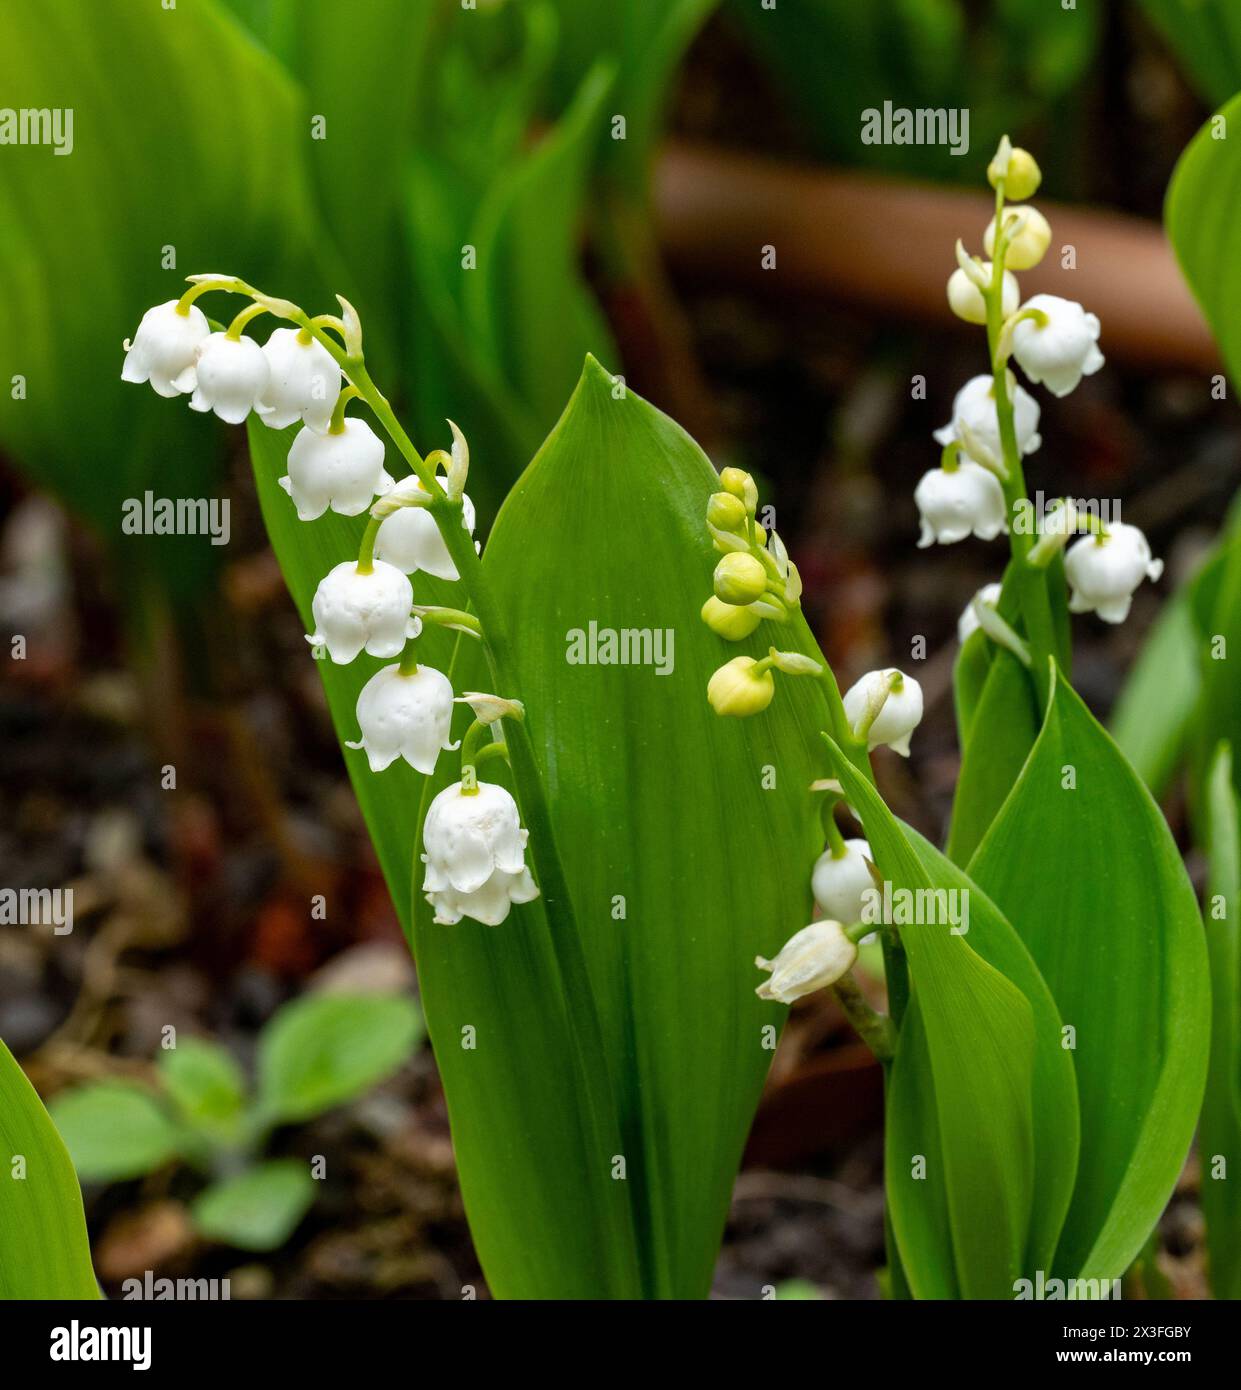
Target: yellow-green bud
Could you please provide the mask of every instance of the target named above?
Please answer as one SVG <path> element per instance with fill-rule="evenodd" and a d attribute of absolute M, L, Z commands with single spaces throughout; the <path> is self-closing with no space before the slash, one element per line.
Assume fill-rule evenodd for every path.
<path fill-rule="evenodd" d="M 746 656 L 738 656 L 719 668 L 710 679 L 707 690 L 708 701 L 718 715 L 732 717 L 746 717 L 763 711 L 771 702 L 775 689 L 774 680 L 769 667 L 755 673 L 756 659 Z"/>
<path fill-rule="evenodd" d="M 729 641 L 739 641 L 753 633 L 763 619 L 750 606 L 739 606 L 723 602 L 713 595 L 702 607 L 701 616 L 706 625 L 719 635 Z"/>
<path fill-rule="evenodd" d="M 725 603 L 737 605 L 746 605 L 762 597 L 766 590 L 767 573 L 762 563 L 755 557 L 745 552 L 731 552 L 723 557 L 714 570 L 715 595 Z"/>
<path fill-rule="evenodd" d="M 734 467 L 727 467 L 721 472 L 720 481 L 722 489 L 742 501 L 748 513 L 753 513 L 757 507 L 758 495 L 757 486 L 752 476 L 744 470 Z"/>
<path fill-rule="evenodd" d="M 1052 230 L 1046 218 L 1034 206 L 1016 207 L 1005 208 L 1005 225 L 1009 228 L 1010 236 L 1005 263 L 1010 270 L 1023 270 L 1033 268 L 1042 260 L 1051 242 Z M 988 257 L 994 254 L 996 221 L 993 216 L 984 234 L 984 246 Z M 1020 230 L 1013 232 L 1011 227 L 1020 221 Z"/>
<path fill-rule="evenodd" d="M 740 531 L 744 526 L 747 515 L 745 505 L 739 497 L 728 492 L 716 492 L 710 496 L 707 511 L 708 523 L 722 530 L 731 532 Z"/>
<path fill-rule="evenodd" d="M 996 187 L 1000 179 L 1004 178 L 1005 198 L 1013 201 L 1020 202 L 1034 195 L 1041 183 L 1041 170 L 1032 155 L 1023 148 L 1013 146 L 1005 172 L 994 159 L 988 167 L 988 180 L 992 187 Z"/>

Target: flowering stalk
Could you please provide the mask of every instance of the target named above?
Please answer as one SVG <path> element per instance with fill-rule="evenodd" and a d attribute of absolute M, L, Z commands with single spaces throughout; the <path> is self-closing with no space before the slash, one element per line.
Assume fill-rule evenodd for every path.
<path fill-rule="evenodd" d="M 1008 392 L 1008 365 L 1002 342 L 1006 332 L 1002 301 L 1004 268 L 1010 240 L 1004 217 L 1006 173 L 995 178 L 995 239 L 991 283 L 984 291 L 987 317 L 986 324 L 996 410 L 1005 474 L 1000 479 L 1009 518 L 1015 518 L 1028 497 L 1015 425 L 1013 403 Z M 1010 524 L 1008 530 L 1019 603 L 1024 621 L 1030 656 L 1029 664 L 1041 712 L 1045 712 L 1050 692 L 1050 672 L 1048 657 L 1055 653 L 1056 645 L 1049 590 L 1045 570 L 1031 567 L 1027 560 L 1035 541 L 1028 529 Z"/>

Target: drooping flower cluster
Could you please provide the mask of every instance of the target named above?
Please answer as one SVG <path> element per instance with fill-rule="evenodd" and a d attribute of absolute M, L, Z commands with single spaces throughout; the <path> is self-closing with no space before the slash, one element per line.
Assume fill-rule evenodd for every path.
<path fill-rule="evenodd" d="M 1027 503 L 1021 464 L 1040 448 L 1040 406 L 1007 366 L 1015 361 L 1030 382 L 1062 398 L 1103 366 L 1099 319 L 1072 300 L 1041 293 L 1022 301 L 1016 274 L 1039 265 L 1051 244 L 1052 228 L 1044 215 L 1027 201 L 1037 190 L 1042 177 L 1032 156 L 1003 139 L 987 174 L 996 194 L 996 212 L 982 235 L 986 260 L 970 256 L 958 241 L 957 266 L 948 280 L 947 297 L 952 311 L 966 322 L 987 326 L 992 373 L 972 377 L 955 395 L 951 420 L 933 435 L 943 449 L 940 466 L 927 472 L 914 490 L 921 521 L 920 546 L 955 543 L 971 535 L 990 541 L 1016 525 L 1016 510 Z M 1137 528 L 1094 522 L 1091 534 L 1076 543 L 1065 559 L 1073 612 L 1093 611 L 1108 622 L 1121 622 L 1129 610 L 1129 600 L 1143 578 L 1157 579 L 1162 570 Z M 1047 544 L 1013 545 L 1017 559 L 1045 565 L 1074 532 L 1043 529 Z M 972 603 L 959 624 L 962 641 L 978 628 L 978 607 Z M 1003 640 L 1007 625 L 984 610 L 988 634 Z M 985 600 L 988 610 L 997 608 L 998 591 Z M 1017 651 L 1021 639 L 1007 638 Z"/>
<path fill-rule="evenodd" d="M 362 369 L 361 332 L 355 311 L 342 299 L 345 317 L 311 319 L 286 301 L 273 300 L 227 276 L 203 276 L 184 297 L 148 310 L 126 350 L 122 379 L 151 385 L 162 396 L 190 395 L 190 407 L 238 425 L 252 413 L 273 430 L 302 425 L 289 447 L 286 475 L 279 479 L 301 521 L 313 522 L 330 510 L 348 518 L 370 512 L 357 557 L 336 563 L 318 584 L 311 606 L 315 629 L 306 640 L 337 664 L 351 664 L 361 653 L 391 661 L 363 684 L 355 707 L 361 737 L 345 746 L 365 752 L 371 770 L 378 774 L 400 760 L 426 776 L 435 771 L 440 751 L 462 748 L 462 779 L 434 798 L 424 826 L 424 893 L 439 923 L 458 923 L 464 915 L 491 926 L 505 921 L 512 904 L 530 902 L 539 891 L 525 864 L 526 833 L 513 797 L 499 785 L 478 781 L 474 762 L 506 754 L 502 738 L 482 748 L 482 735 L 504 718 L 522 718 L 520 703 L 481 693 L 464 696 L 477 715 L 462 744 L 450 740 L 454 695 L 448 676 L 416 660 L 414 644 L 426 619 L 481 636 L 476 621 L 460 610 L 425 607 L 415 612 L 412 577 L 420 571 L 450 582 L 461 577 L 434 511 L 473 534 L 476 513 L 464 490 L 469 461 L 466 439 L 451 421 L 452 451 L 413 461 L 416 474 L 397 483 L 385 468 L 385 443 L 365 419 L 344 416 L 348 402 L 360 397 L 378 411 L 386 406 Z M 193 299 L 212 289 L 246 293 L 255 301 L 226 330 L 214 332 Z M 241 330 L 264 311 L 295 321 L 297 327 L 276 329 L 262 347 Z"/>

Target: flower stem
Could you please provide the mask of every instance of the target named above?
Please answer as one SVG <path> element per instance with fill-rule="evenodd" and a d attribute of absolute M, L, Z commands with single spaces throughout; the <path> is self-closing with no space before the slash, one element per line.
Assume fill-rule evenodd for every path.
<path fill-rule="evenodd" d="M 892 1019 L 873 1010 L 851 975 L 847 973 L 832 985 L 833 991 L 851 1025 L 880 1062 L 889 1062 L 894 1056 L 896 1039 Z"/>
<path fill-rule="evenodd" d="M 1008 393 L 1007 364 L 999 349 L 1003 326 L 1003 279 L 1007 240 L 1003 231 L 1004 181 L 998 180 L 996 192 L 996 233 L 991 284 L 984 294 L 987 311 L 987 333 L 1000 438 L 1008 478 L 1001 481 L 1010 522 L 1008 531 L 1014 564 L 1014 579 L 1032 658 L 1031 671 L 1040 713 L 1045 713 L 1050 693 L 1050 671 L 1048 659 L 1056 653 L 1056 639 L 1046 575 L 1026 562 L 1035 540 L 1026 529 L 1014 525 L 1020 503 L 1029 503 L 1015 427 L 1013 402 Z"/>

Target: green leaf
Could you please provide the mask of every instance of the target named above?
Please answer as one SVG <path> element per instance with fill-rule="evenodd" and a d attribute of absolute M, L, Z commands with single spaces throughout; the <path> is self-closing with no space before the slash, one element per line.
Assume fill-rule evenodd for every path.
<path fill-rule="evenodd" d="M 116 1080 L 86 1084 L 55 1096 L 49 1110 L 83 1181 L 113 1182 L 145 1175 L 178 1155 L 180 1138 L 175 1124 L 153 1093 L 136 1083 Z"/>
<path fill-rule="evenodd" d="M 92 1267 L 81 1194 L 68 1152 L 32 1085 L 0 1039 L 0 1197 L 0 1300 L 95 1299 L 100 1296 Z M 19 1178 L 16 1159 L 24 1160 L 24 1174 Z"/>
<path fill-rule="evenodd" d="M 265 1119 L 284 1121 L 305 1120 L 357 1096 L 388 1076 L 408 1058 L 422 1035 L 421 1015 L 413 1000 L 391 995 L 308 994 L 284 1006 L 264 1028 L 258 1043 L 258 1105 Z"/>
<path fill-rule="evenodd" d="M 1235 309 L 1241 301 L 1241 230 L 1234 213 L 1241 194 L 1241 158 L 1234 141 L 1216 138 L 1215 120 L 1222 119 L 1234 130 L 1241 119 L 1241 95 L 1226 102 L 1219 116 L 1205 124 L 1181 155 L 1170 182 L 1164 212 L 1165 227 L 1179 263 L 1219 345 L 1234 387 L 1241 382 L 1241 319 Z M 1241 26 L 1241 12 L 1235 11 L 1239 30 Z"/>
<path fill-rule="evenodd" d="M 1205 914 L 1206 938 L 1211 972 L 1212 1026 L 1210 1060 L 1199 1135 L 1202 1209 L 1206 1218 L 1212 1291 L 1217 1298 L 1241 1299 L 1241 1194 L 1235 1176 L 1241 1164 L 1241 979 L 1241 807 L 1234 787 L 1231 751 L 1227 744 L 1220 744 L 1206 785 L 1209 875 Z"/>
<path fill-rule="evenodd" d="M 221 1136 L 233 1135 L 245 1103 L 245 1081 L 237 1064 L 229 1052 L 218 1044 L 194 1037 L 179 1039 L 175 1048 L 161 1052 L 158 1062 L 160 1076 L 166 1090 L 184 1119 L 191 1125 Z"/>
<path fill-rule="evenodd" d="M 902 926 L 912 985 L 910 1005 L 902 1023 L 889 1096 L 886 1174 L 892 1219 L 907 1279 L 916 1297 L 1012 1298 L 1015 1280 L 1051 1255 L 1068 1203 L 1076 1157 L 1077 1131 L 1071 1068 L 1060 1050 L 1058 1014 L 1038 971 L 1003 916 L 964 874 L 923 840 L 915 848 L 868 781 L 840 754 L 835 767 L 892 891 L 949 890 L 968 893 L 968 932 L 954 935 L 947 921 Z M 924 1179 L 912 1171 L 919 1154 L 927 1159 Z"/>
<path fill-rule="evenodd" d="M 25 473 L 88 519 L 127 564 L 159 569 L 161 594 L 184 594 L 210 577 L 223 552 L 205 536 L 123 535 L 122 505 L 151 489 L 156 497 L 206 498 L 218 490 L 222 458 L 219 433 L 179 403 L 159 399 L 151 389 L 121 383 L 122 340 L 133 334 L 144 309 L 182 294 L 188 272 L 244 267 L 257 283 L 277 263 L 287 294 L 310 289 L 315 223 L 309 207 L 302 155 L 308 142 L 292 86 L 283 71 L 213 4 L 183 5 L 175 15 L 117 0 L 48 0 L 37 5 L 7 5 L 0 16 L 0 87 L 14 108 L 62 108 L 73 97 L 73 154 L 58 158 L 47 145 L 7 147 L 0 163 L 0 300 L 15 330 L 0 343 L 0 379 L 25 378 L 26 399 L 0 392 L 0 440 Z M 175 249 L 175 265 L 164 269 L 165 248 Z"/>
<path fill-rule="evenodd" d="M 771 709 L 754 720 L 719 721 L 704 698 L 710 672 L 740 651 L 765 651 L 769 644 L 815 653 L 806 625 L 762 629 L 744 644 L 726 644 L 698 616 L 716 559 L 703 523 L 707 498 L 719 484 L 710 464 L 685 433 L 590 360 L 565 414 L 501 512 L 483 559 L 512 634 L 520 695 L 547 790 L 611 1072 L 579 1080 L 573 1068 L 572 1040 L 553 951 L 560 905 L 544 900 L 516 910 L 501 928 L 435 926 L 418 899 L 415 943 L 424 1002 L 448 1101 L 466 1208 L 488 1282 L 500 1296 L 706 1296 L 738 1162 L 783 1012 L 756 999 L 755 954 L 770 954 L 809 919 L 809 870 L 822 844 L 806 787 L 826 766 L 813 734 L 827 716 L 815 681 L 785 680 Z M 653 664 L 573 664 L 567 658 L 576 633 L 588 642 L 593 629 L 674 634 L 671 669 L 660 675 Z M 625 1178 L 614 1182 L 613 1156 L 585 1139 L 583 1083 L 600 1097 L 615 1093 Z M 641 1260 L 640 1278 L 630 1271 L 598 1213 L 609 1189 L 630 1207 Z M 453 669 L 458 689 L 485 678 L 472 644 Z M 446 757 L 427 795 L 457 775 Z M 776 786 L 764 791 L 764 768 L 778 768 Z"/>
<path fill-rule="evenodd" d="M 279 1249 L 284 1244 L 315 1200 L 315 1183 L 304 1160 L 284 1159 L 267 1161 L 207 1188 L 192 1202 L 191 1213 L 195 1225 L 207 1237 L 245 1250 L 263 1252 Z"/>
<path fill-rule="evenodd" d="M 1028 671 L 1009 651 L 995 648 L 969 723 L 954 800 L 947 852 L 956 864 L 966 864 L 990 825 L 1021 770 L 1038 734 L 1038 711 Z M 963 678 L 976 679 L 976 674 L 968 667 L 962 669 Z"/>
<path fill-rule="evenodd" d="M 1188 598 L 1182 590 L 1165 604 L 1121 690 L 1111 721 L 1113 737 L 1155 797 L 1163 795 L 1181 762 L 1201 691 L 1201 641 Z"/>
<path fill-rule="evenodd" d="M 1195 895 L 1167 825 L 1141 780 L 1068 684 L 1058 679 L 1041 733 L 1019 780 L 969 866 L 969 874 L 1008 916 L 1030 950 L 1075 1041 L 1074 1057 L 1081 1110 L 1081 1154 L 1074 1196 L 1054 1265 L 1061 1277 L 1118 1278 L 1140 1249 L 1175 1184 L 1193 1133 L 1206 1070 L 1209 1003 L 1205 953 Z"/>
<path fill-rule="evenodd" d="M 1142 0 L 1143 7 L 1178 57 L 1187 74 L 1210 103 L 1223 103 L 1241 88 L 1241 13 L 1231 0 Z"/>

